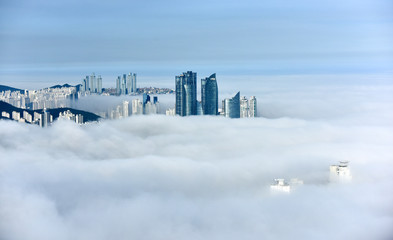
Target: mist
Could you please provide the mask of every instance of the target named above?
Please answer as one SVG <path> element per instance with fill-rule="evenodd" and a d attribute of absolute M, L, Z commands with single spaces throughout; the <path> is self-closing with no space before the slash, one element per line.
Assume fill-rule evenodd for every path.
<path fill-rule="evenodd" d="M 393 133 L 393 86 L 389 80 L 378 81 L 374 78 L 343 82 L 333 77 L 336 81 L 321 82 L 272 80 L 261 80 L 255 89 L 252 82 L 244 82 L 244 92 L 236 84 L 223 81 L 219 86 L 222 98 L 239 89 L 246 96 L 257 95 L 260 118 L 248 119 L 230 119 L 206 116 L 180 117 L 168 117 L 161 115 L 135 116 L 80 126 L 69 121 L 58 121 L 46 129 L 9 121 L 0 121 L 0 239 L 14 240 L 47 239 L 391 239 L 393 235 L 393 194 L 392 189 Z M 333 183 L 329 181 L 329 165 L 349 160 L 353 179 L 347 183 Z M 270 186 L 275 178 L 299 178 L 305 182 L 289 194 L 271 193 Z M 162 100 L 170 105 L 172 98 Z"/>

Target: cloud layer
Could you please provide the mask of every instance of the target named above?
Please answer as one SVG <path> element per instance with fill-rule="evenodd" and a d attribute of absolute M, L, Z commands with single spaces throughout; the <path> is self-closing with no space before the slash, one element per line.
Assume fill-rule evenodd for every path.
<path fill-rule="evenodd" d="M 388 239 L 393 236 L 392 179 L 393 144 L 392 86 L 336 85 L 328 87 L 305 86 L 297 88 L 280 88 L 276 86 L 259 93 L 260 112 L 265 118 L 232 120 L 216 117 L 189 117 L 141 116 L 80 126 L 70 122 L 60 121 L 46 129 L 5 121 L 0 121 L 0 239 L 245 239 Z M 347 184 L 329 184 L 329 166 L 341 160 L 349 160 L 354 180 Z M 272 194 L 268 188 L 274 178 L 290 178 L 297 177 L 305 183 L 290 194 Z"/>

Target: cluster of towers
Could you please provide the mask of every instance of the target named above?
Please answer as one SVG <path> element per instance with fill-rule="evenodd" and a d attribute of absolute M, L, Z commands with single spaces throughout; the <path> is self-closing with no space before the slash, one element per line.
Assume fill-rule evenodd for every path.
<path fill-rule="evenodd" d="M 241 118 L 254 117 L 258 117 L 256 116 L 257 112 L 257 101 L 255 96 L 251 96 L 249 100 L 245 97 L 243 95 L 240 99 L 240 116 Z"/>
<path fill-rule="evenodd" d="M 127 94 L 136 93 L 137 92 L 136 81 L 136 74 L 134 73 L 129 73 L 128 75 L 124 74 L 122 76 L 118 76 L 117 80 L 116 81 L 116 94 L 119 95 L 123 95 Z"/>
<path fill-rule="evenodd" d="M 83 79 L 82 84 L 82 91 L 88 91 L 92 93 L 102 93 L 102 79 L 100 75 L 96 78 L 95 74 L 93 72 L 92 75 L 88 76 L 85 76 L 87 77 Z"/>
<path fill-rule="evenodd" d="M 176 89 L 176 97 L 175 114 L 180 116 L 199 115 L 216 115 L 220 114 L 230 118 L 251 117 L 257 117 L 257 102 L 255 97 L 253 96 L 248 100 L 244 97 L 240 98 L 240 91 L 234 97 L 225 99 L 222 102 L 222 107 L 221 112 L 218 106 L 218 87 L 215 73 L 208 77 L 201 79 L 201 102 L 197 101 L 197 73 L 191 71 L 187 71 L 178 76 L 175 77 Z"/>
<path fill-rule="evenodd" d="M 175 113 L 180 116 L 199 115 L 218 115 L 218 89 L 216 79 L 216 75 L 212 74 L 211 76 L 201 80 L 201 94 L 202 102 L 197 101 L 197 82 L 196 84 L 197 73 L 189 71 L 175 77 L 176 87 L 176 100 Z"/>
<path fill-rule="evenodd" d="M 145 115 L 154 114 L 158 114 L 159 110 L 159 103 L 157 95 L 152 98 L 147 94 L 143 94 L 143 98 L 141 103 L 140 99 L 133 99 L 132 104 L 132 114 L 135 115 L 139 115 L 143 114 Z"/>

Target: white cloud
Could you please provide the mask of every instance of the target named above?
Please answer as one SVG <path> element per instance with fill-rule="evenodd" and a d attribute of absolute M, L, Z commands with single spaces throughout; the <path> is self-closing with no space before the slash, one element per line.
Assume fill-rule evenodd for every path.
<path fill-rule="evenodd" d="M 392 187 L 393 136 L 391 86 L 361 87 L 357 85 L 284 89 L 271 85 L 257 94 L 262 112 L 277 119 L 263 118 L 234 120 L 217 117 L 189 117 L 141 116 L 83 126 L 61 121 L 46 129 L 5 121 L 0 121 L 0 237 L 6 239 L 244 239 L 388 239 L 393 236 Z M 349 159 L 353 177 L 350 184 L 328 184 L 329 165 Z M 303 179 L 305 184 L 288 195 L 270 194 L 269 187 L 273 179 L 278 177 Z"/>

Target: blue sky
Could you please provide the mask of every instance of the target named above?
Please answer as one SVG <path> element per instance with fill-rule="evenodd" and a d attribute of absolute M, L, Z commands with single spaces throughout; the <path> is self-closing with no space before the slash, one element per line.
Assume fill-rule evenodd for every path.
<path fill-rule="evenodd" d="M 225 74 L 296 74 L 379 73 L 391 73 L 393 63 L 393 3 L 389 0 L 351 0 L 313 1 L 309 0 L 291 1 L 257 1 L 253 0 L 239 1 L 181 1 L 177 0 L 163 1 L 83 1 L 15 0 L 17 1 L 0 1 L 0 81 L 5 81 L 23 76 L 46 76 L 63 75 L 82 76 L 92 71 L 110 75 L 131 71 L 149 75 L 172 74 L 179 71 L 193 70 L 198 67 L 213 72 L 221 72 Z"/>

